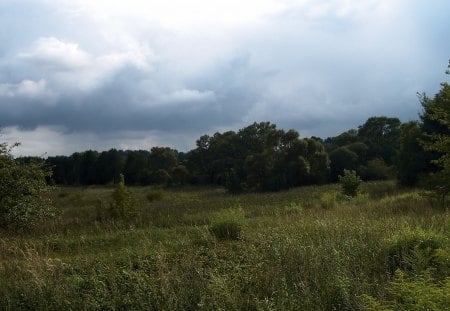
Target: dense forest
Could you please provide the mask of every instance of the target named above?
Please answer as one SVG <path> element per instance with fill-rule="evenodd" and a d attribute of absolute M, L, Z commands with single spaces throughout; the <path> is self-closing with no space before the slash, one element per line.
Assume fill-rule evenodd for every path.
<path fill-rule="evenodd" d="M 254 123 L 240 130 L 201 136 L 196 142 L 196 148 L 185 153 L 166 147 L 154 147 L 150 150 L 120 150 L 76 152 L 69 156 L 56 156 L 45 159 L 21 158 L 20 161 L 43 161 L 52 171 L 51 182 L 60 185 L 101 185 L 117 183 L 120 174 L 124 174 L 127 185 L 158 185 L 207 184 L 222 185 L 232 192 L 249 191 L 274 191 L 302 185 L 320 184 L 337 181 L 344 169 L 354 170 L 364 180 L 382 180 L 396 177 L 401 185 L 410 186 L 422 183 L 441 186 L 446 174 L 442 174 L 442 168 L 448 167 L 448 138 L 450 133 L 448 117 L 449 113 L 450 89 L 448 83 L 442 83 L 440 91 L 432 99 L 421 93 L 419 99 L 422 109 L 419 120 L 402 123 L 398 118 L 382 116 L 371 117 L 356 129 L 350 129 L 337 136 L 324 139 L 316 137 L 301 138 L 298 132 L 292 129 L 286 131 L 269 122 Z M 441 188 L 446 193 L 448 188 Z"/>

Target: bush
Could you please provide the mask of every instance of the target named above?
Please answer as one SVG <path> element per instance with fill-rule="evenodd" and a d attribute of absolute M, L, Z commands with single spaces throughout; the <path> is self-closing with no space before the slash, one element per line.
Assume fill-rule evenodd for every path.
<path fill-rule="evenodd" d="M 448 269 L 448 264 L 450 261 L 449 255 L 445 249 L 445 237 L 435 233 L 418 230 L 409 230 L 397 235 L 388 240 L 387 253 L 387 268 L 391 275 L 398 269 L 415 274 L 418 274 L 430 268 L 434 270 L 437 275 L 441 275 L 446 273 Z"/>
<path fill-rule="evenodd" d="M 211 222 L 210 231 L 217 239 L 222 240 L 238 240 L 242 238 L 241 233 L 245 218 L 245 214 L 242 208 L 231 208 L 229 209 L 221 210 L 215 214 Z"/>
<path fill-rule="evenodd" d="M 354 170 L 346 170 L 345 168 L 343 176 L 339 175 L 339 182 L 341 186 L 342 192 L 345 195 L 353 197 L 357 196 L 359 188 L 360 185 L 362 181 L 361 180 Z"/>
<path fill-rule="evenodd" d="M 115 190 L 112 194 L 113 201 L 110 205 L 110 213 L 113 218 L 120 218 L 125 219 L 133 216 L 135 211 L 135 207 L 132 201 L 130 192 L 126 186 L 125 187 L 124 176 L 120 173 L 120 178 Z"/>
<path fill-rule="evenodd" d="M 17 230 L 25 230 L 30 229 L 38 224 L 51 217 L 54 217 L 56 212 L 50 200 L 43 197 L 43 194 L 49 190 L 49 188 L 46 183 L 46 178 L 50 175 L 49 171 L 44 168 L 42 164 L 37 162 L 21 163 L 15 160 L 10 154 L 11 148 L 17 145 L 10 147 L 4 143 L 0 145 L 0 228 L 5 228 Z"/>
<path fill-rule="evenodd" d="M 388 294 L 388 301 L 379 302 L 371 296 L 363 294 L 364 310 L 377 311 L 400 310 L 447 310 L 450 305 L 450 278 L 447 277 L 443 282 L 435 282 L 429 273 L 415 277 L 409 277 L 397 269 L 394 280 L 389 283 L 387 288 Z"/>

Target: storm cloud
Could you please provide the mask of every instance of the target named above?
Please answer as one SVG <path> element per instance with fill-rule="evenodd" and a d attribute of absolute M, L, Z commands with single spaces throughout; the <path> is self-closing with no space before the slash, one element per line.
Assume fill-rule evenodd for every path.
<path fill-rule="evenodd" d="M 222 1 L 165 1 L 164 5 L 149 1 L 94 1 L 5 0 L 0 3 L 0 124 L 3 129 L 2 138 L 22 141 L 22 154 L 55 154 L 87 149 L 138 148 L 148 149 L 154 145 L 166 145 L 183 150 L 193 147 L 197 136 L 219 130 L 236 129 L 256 121 L 272 121 L 282 128 L 296 128 L 303 135 L 330 136 L 356 126 L 372 115 L 398 116 L 403 120 L 416 119 L 420 108 L 415 93 L 424 91 L 432 95 L 445 78 L 444 71 L 450 54 L 450 41 L 446 38 L 450 24 L 446 15 L 450 8 L 448 1 L 389 1 L 385 0 L 357 1 L 332 0 L 310 1 Z"/>

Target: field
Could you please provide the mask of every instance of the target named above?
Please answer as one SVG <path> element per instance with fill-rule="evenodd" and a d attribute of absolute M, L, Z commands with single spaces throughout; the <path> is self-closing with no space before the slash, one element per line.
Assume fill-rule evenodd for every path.
<path fill-rule="evenodd" d="M 137 211 L 135 216 L 127 220 L 103 219 L 99 207 L 109 205 L 113 187 L 55 188 L 50 195 L 61 212 L 59 217 L 29 233 L 0 232 L 0 309 L 11 310 L 98 310 L 354 310 L 415 309 L 443 310 L 450 305 L 449 239 L 450 219 L 448 211 L 431 198 L 420 194 L 418 190 L 398 189 L 393 182 L 364 183 L 359 197 L 349 199 L 339 194 L 339 185 L 332 185 L 296 188 L 285 192 L 232 195 L 219 188 L 201 188 L 189 187 L 162 189 L 147 187 L 132 187 L 131 192 Z M 218 239 L 210 228 L 219 215 L 227 215 L 243 229 L 237 240 Z"/>

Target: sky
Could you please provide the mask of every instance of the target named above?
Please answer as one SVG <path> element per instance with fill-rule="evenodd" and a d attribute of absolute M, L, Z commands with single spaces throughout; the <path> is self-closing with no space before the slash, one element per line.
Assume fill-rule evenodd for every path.
<path fill-rule="evenodd" d="M 239 129 L 256 122 L 269 121 L 284 129 L 297 129 L 302 137 L 317 136 L 326 138 L 362 124 L 371 116 L 395 116 L 404 121 L 419 119 L 420 106 L 416 92 L 435 94 L 446 79 L 445 71 L 450 57 L 449 20 L 450 2 L 446 0 L 201 0 L 0 0 L 0 142 L 22 142 L 13 154 L 42 156 L 67 155 L 77 151 L 119 149 L 150 149 L 155 146 L 167 146 L 183 151 L 194 149 L 196 140 L 200 135 Z"/>

